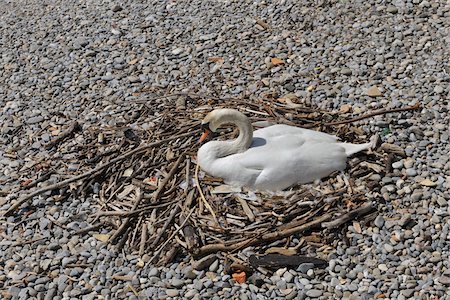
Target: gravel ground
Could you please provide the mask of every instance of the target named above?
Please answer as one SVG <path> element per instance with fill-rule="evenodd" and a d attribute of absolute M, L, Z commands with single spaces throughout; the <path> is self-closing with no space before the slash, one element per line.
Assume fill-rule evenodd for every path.
<path fill-rule="evenodd" d="M 295 270 L 278 270 L 275 274 L 258 275 L 263 281 L 238 285 L 224 273 L 220 257 L 202 270 L 193 269 L 188 259 L 165 268 L 143 267 L 138 256 L 107 246 L 90 235 L 73 235 L 73 231 L 84 226 L 83 217 L 90 212 L 90 201 L 47 202 L 44 197 L 36 197 L 32 204 L 40 208 L 31 214 L 0 219 L 0 299 L 137 299 L 164 299 L 180 297 L 186 299 L 276 299 L 368 299 L 372 298 L 403 299 L 450 299 L 450 205 L 449 115 L 450 103 L 450 5 L 448 1 L 405 0 L 391 1 L 267 1 L 122 1 L 118 2 L 49 0 L 11 1 L 0 0 L 0 186 L 0 210 L 7 210 L 20 182 L 28 177 L 34 159 L 55 154 L 44 149 L 43 144 L 51 138 L 48 127 L 68 124 L 77 118 L 85 129 L 94 124 L 117 125 L 128 124 L 136 93 L 144 90 L 201 93 L 219 96 L 247 96 L 251 98 L 266 92 L 279 94 L 294 93 L 304 101 L 325 109 L 337 109 L 348 103 L 356 114 L 382 107 L 402 107 L 420 102 L 423 106 L 421 111 L 374 117 L 358 124 L 368 133 L 379 133 L 385 141 L 405 148 L 406 158 L 394 162 L 392 172 L 379 179 L 382 185 L 378 217 L 360 230 L 349 225 L 345 233 L 346 241 L 337 241 L 328 256 L 329 266 L 324 272 L 303 266 Z M 274 66 L 270 60 L 275 57 L 284 60 L 284 64 Z"/>

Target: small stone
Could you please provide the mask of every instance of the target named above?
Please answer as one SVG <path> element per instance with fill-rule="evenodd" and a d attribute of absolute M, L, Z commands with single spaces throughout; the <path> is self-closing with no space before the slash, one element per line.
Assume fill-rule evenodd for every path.
<path fill-rule="evenodd" d="M 403 166 L 403 161 L 399 160 L 401 161 L 399 161 L 392 163 L 392 167 L 395 169 L 401 169 Z"/>
<path fill-rule="evenodd" d="M 352 70 L 349 68 L 344 68 L 341 70 L 341 74 L 343 75 L 347 75 L 346 76 L 352 75 Z"/>
<path fill-rule="evenodd" d="M 379 270 L 383 271 L 387 271 L 388 269 L 387 265 L 385 264 L 379 264 L 378 267 Z"/>
<path fill-rule="evenodd" d="M 171 52 L 173 55 L 177 55 L 181 54 L 184 50 L 183 48 L 176 48 L 171 51 Z"/>
<path fill-rule="evenodd" d="M 220 261 L 216 260 L 209 266 L 209 271 L 214 272 L 216 272 L 218 270 L 219 264 L 219 262 Z"/>
<path fill-rule="evenodd" d="M 119 5 L 115 5 L 112 7 L 112 11 L 114 12 L 118 12 L 124 9 Z"/>
<path fill-rule="evenodd" d="M 439 196 L 437 199 L 437 204 L 438 202 L 439 206 L 444 207 L 448 205 L 448 201 L 442 197 Z"/>
<path fill-rule="evenodd" d="M 390 253 L 391 252 L 395 249 L 394 248 L 393 246 L 389 244 L 385 244 L 384 247 L 385 250 Z"/>
<path fill-rule="evenodd" d="M 367 91 L 367 95 L 371 97 L 377 97 L 382 96 L 382 94 L 380 90 L 375 86 L 370 87 Z"/>
<path fill-rule="evenodd" d="M 446 276 L 442 276 L 438 278 L 439 283 L 440 283 L 446 286 L 450 286 L 450 277 Z"/>
<path fill-rule="evenodd" d="M 375 218 L 374 222 L 375 226 L 379 227 L 377 228 L 382 228 L 385 222 L 384 218 L 382 217 L 384 216 L 379 215 Z"/>
<path fill-rule="evenodd" d="M 434 87 L 434 91 L 436 94 L 440 94 L 444 92 L 444 88 L 441 86 L 438 85 Z"/>
<path fill-rule="evenodd" d="M 293 279 L 294 275 L 293 277 L 293 274 L 288 271 L 286 271 L 283 275 L 283 277 L 286 281 L 287 283 L 291 283 Z"/>
<path fill-rule="evenodd" d="M 312 263 L 302 263 L 302 265 L 301 263 L 297 269 L 298 272 L 305 274 L 307 274 L 307 273 L 310 269 L 314 268 L 314 264 Z"/>
<path fill-rule="evenodd" d="M 140 82 L 140 78 L 137 76 L 129 76 L 128 79 L 130 82 L 131 83 L 135 83 Z"/>
<path fill-rule="evenodd" d="M 154 267 L 149 271 L 148 276 L 151 277 L 158 277 L 159 275 L 159 269 L 155 267 Z"/>
<path fill-rule="evenodd" d="M 398 8 L 394 6 L 388 6 L 386 10 L 388 12 L 394 14 L 398 13 Z"/>
<path fill-rule="evenodd" d="M 317 298 L 321 296 L 322 296 L 323 292 L 323 291 L 315 289 L 311 289 L 311 290 L 306 291 L 306 296 L 313 298 Z"/>
<path fill-rule="evenodd" d="M 34 124 L 42 122 L 44 119 L 44 117 L 40 116 L 36 116 L 34 117 L 28 118 L 26 121 L 27 124 Z"/>
<path fill-rule="evenodd" d="M 402 290 L 401 293 L 404 296 L 409 299 L 410 298 L 414 295 L 415 290 L 413 289 L 404 289 L 406 290 Z"/>
<path fill-rule="evenodd" d="M 175 297 L 179 295 L 179 290 L 175 289 L 168 289 L 165 291 L 167 296 L 171 297 Z"/>
<path fill-rule="evenodd" d="M 405 172 L 406 174 L 406 175 L 410 177 L 415 176 L 417 175 L 417 171 L 416 170 L 412 168 L 408 168 L 408 170 L 407 168 Z"/>
<path fill-rule="evenodd" d="M 171 282 L 171 285 L 176 288 L 180 288 L 185 285 L 185 281 L 180 279 L 174 278 L 173 278 Z"/>

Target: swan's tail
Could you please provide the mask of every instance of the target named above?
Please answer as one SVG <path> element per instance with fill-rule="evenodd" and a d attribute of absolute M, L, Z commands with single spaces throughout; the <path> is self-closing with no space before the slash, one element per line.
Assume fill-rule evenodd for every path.
<path fill-rule="evenodd" d="M 358 152 L 369 149 L 372 149 L 376 147 L 376 144 L 377 140 L 376 136 L 373 136 L 370 140 L 370 141 L 371 142 L 362 144 L 342 143 L 337 143 L 345 149 L 345 154 L 346 152 L 347 157 L 352 155 Z"/>

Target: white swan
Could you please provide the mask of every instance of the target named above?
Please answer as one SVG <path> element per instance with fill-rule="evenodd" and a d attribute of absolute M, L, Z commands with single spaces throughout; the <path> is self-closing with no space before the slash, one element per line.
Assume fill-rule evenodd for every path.
<path fill-rule="evenodd" d="M 210 175 L 224 179 L 225 183 L 235 186 L 244 186 L 260 190 L 282 190 L 296 184 L 307 183 L 327 176 L 334 171 L 345 169 L 347 157 L 353 154 L 371 147 L 373 143 L 355 144 L 338 142 L 337 137 L 321 132 L 280 124 L 253 131 L 250 121 L 245 115 L 235 109 L 216 109 L 208 114 L 203 120 L 202 125 L 205 131 L 200 139 L 202 142 L 210 132 L 214 132 L 222 125 L 226 123 L 235 124 L 239 130 L 239 135 L 235 140 L 227 141 L 211 141 L 203 145 L 198 151 L 197 160 L 201 168 Z"/>

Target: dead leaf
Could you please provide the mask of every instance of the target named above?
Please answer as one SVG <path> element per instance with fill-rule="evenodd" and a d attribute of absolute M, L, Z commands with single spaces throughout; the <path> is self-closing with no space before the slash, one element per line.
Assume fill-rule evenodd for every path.
<path fill-rule="evenodd" d="M 137 63 L 138 61 L 138 59 L 134 59 L 128 62 L 129 65 L 133 65 Z"/>
<path fill-rule="evenodd" d="M 365 162 L 361 162 L 360 165 L 360 166 L 365 167 L 371 169 L 377 173 L 381 173 L 384 169 L 384 167 L 374 163 Z"/>
<path fill-rule="evenodd" d="M 437 186 L 437 183 L 432 181 L 429 179 L 425 179 L 420 182 L 420 184 L 424 186 L 430 187 L 434 187 Z"/>
<path fill-rule="evenodd" d="M 362 233 L 362 231 L 360 223 L 356 221 L 354 221 L 353 224 L 353 226 L 356 232 L 360 234 Z"/>
<path fill-rule="evenodd" d="M 380 90 L 375 86 L 371 86 L 373 87 L 368 88 L 367 93 L 368 96 L 373 97 L 377 97 L 382 96 L 382 94 Z"/>
<path fill-rule="evenodd" d="M 246 201 L 246 200 L 239 198 L 241 197 L 236 197 L 237 200 L 241 205 L 244 212 L 247 216 L 250 221 L 253 222 L 255 219 L 254 215 L 247 202 Z"/>
<path fill-rule="evenodd" d="M 127 281 L 131 281 L 133 280 L 133 276 L 116 275 L 113 275 L 112 278 L 114 280 Z"/>
<path fill-rule="evenodd" d="M 281 247 L 271 247 L 264 252 L 267 253 L 265 254 L 276 253 L 284 255 L 291 256 L 297 254 L 297 249 L 292 247 L 287 248 Z"/>
<path fill-rule="evenodd" d="M 173 151 L 169 148 L 168 147 L 166 154 L 166 160 L 170 161 L 171 160 L 173 159 L 175 155 Z"/>
<path fill-rule="evenodd" d="M 274 66 L 281 65 L 285 64 L 286 63 L 282 60 L 278 58 L 273 58 L 272 57 L 271 62 Z"/>
<path fill-rule="evenodd" d="M 93 237 L 103 242 L 107 242 L 109 239 L 111 235 L 109 234 L 93 234 Z"/>
<path fill-rule="evenodd" d="M 265 29 L 269 29 L 270 27 L 267 23 L 260 19 L 256 19 L 256 23 Z"/>
<path fill-rule="evenodd" d="M 400 156 L 405 157 L 406 155 L 404 150 L 399 146 L 394 144 L 384 143 L 381 145 L 381 149 L 387 152 L 388 152 L 400 155 Z"/>
<path fill-rule="evenodd" d="M 293 290 L 293 288 L 288 288 L 284 289 L 280 289 L 281 294 L 282 293 L 286 296 L 290 294 Z"/>
<path fill-rule="evenodd" d="M 138 259 L 138 263 L 137 261 L 136 265 L 138 268 L 143 268 L 145 266 L 145 262 L 141 259 Z"/>
<path fill-rule="evenodd" d="M 29 179 L 27 180 L 23 181 L 19 184 L 23 187 L 24 187 L 30 184 L 33 180 L 31 179 Z"/>
<path fill-rule="evenodd" d="M 311 85 L 309 86 L 308 86 L 306 90 L 309 92 L 313 91 L 315 88 L 315 86 Z"/>
<path fill-rule="evenodd" d="M 125 169 L 122 176 L 125 177 L 129 177 L 133 174 L 133 170 L 134 171 L 132 167 L 129 167 L 131 168 L 127 168 L 126 171 Z"/>
<path fill-rule="evenodd" d="M 221 57 L 208 57 L 208 61 L 211 62 L 222 62 L 225 60 Z"/>
<path fill-rule="evenodd" d="M 347 113 L 351 111 L 352 107 L 352 106 L 348 104 L 345 104 L 341 106 L 339 112 L 345 114 L 343 113 Z"/>

